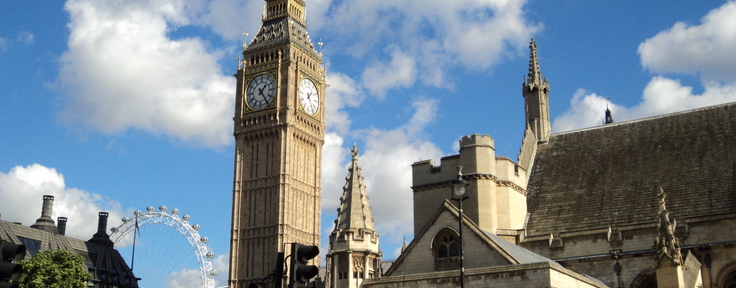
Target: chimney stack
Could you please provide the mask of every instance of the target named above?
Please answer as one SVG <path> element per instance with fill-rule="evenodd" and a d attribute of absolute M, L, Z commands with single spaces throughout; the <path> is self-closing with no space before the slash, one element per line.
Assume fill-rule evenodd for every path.
<path fill-rule="evenodd" d="M 114 244 L 110 239 L 108 234 L 106 232 L 107 226 L 107 222 L 109 214 L 108 212 L 98 212 L 98 227 L 97 231 L 93 236 L 88 242 L 90 242 L 108 247 L 109 248 L 113 248 Z"/>
<path fill-rule="evenodd" d="M 67 223 L 67 217 L 59 217 L 57 218 L 58 228 L 58 234 L 64 236 L 65 236 L 66 227 Z"/>
<path fill-rule="evenodd" d="M 58 229 L 55 224 L 55 223 L 51 217 L 53 206 L 54 196 L 50 195 L 43 195 L 43 203 L 41 217 L 37 219 L 37 221 L 30 227 L 53 233 L 57 233 Z"/>

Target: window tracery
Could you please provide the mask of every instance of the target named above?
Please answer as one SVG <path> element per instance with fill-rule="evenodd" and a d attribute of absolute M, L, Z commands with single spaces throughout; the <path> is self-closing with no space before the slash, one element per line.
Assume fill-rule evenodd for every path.
<path fill-rule="evenodd" d="M 433 242 L 433 247 L 435 259 L 435 269 L 438 270 L 454 269 L 459 267 L 460 257 L 460 242 L 458 234 L 453 229 L 446 228 L 437 233 Z"/>

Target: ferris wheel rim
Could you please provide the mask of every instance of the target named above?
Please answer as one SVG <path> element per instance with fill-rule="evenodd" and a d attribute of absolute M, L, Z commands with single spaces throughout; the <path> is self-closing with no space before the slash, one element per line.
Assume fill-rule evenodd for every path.
<path fill-rule="evenodd" d="M 148 206 L 145 213 L 136 209 L 133 218 L 122 218 L 123 222 L 120 226 L 111 228 L 110 239 L 116 244 L 122 240 L 130 233 L 134 233 L 136 228 L 154 224 L 161 224 L 173 228 L 186 237 L 190 245 L 195 252 L 200 269 L 200 276 L 203 288 L 215 288 L 214 276 L 218 276 L 218 271 L 214 269 L 210 259 L 214 257 L 214 253 L 210 252 L 205 244 L 210 240 L 206 237 L 199 236 L 198 230 L 201 228 L 198 224 L 191 225 L 188 221 L 192 218 L 186 214 L 181 217 L 178 216 L 179 210 L 174 208 L 168 214 L 166 206 L 160 206 L 159 211 L 155 211 L 154 207 Z"/>

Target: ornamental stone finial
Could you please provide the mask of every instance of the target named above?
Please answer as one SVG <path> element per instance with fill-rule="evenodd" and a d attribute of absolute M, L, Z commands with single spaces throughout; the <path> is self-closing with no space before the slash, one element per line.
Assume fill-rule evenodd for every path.
<path fill-rule="evenodd" d="M 669 258 L 674 264 L 679 266 L 683 264 L 680 248 L 681 247 L 679 239 L 675 236 L 676 222 L 674 219 L 670 221 L 668 212 L 666 209 L 666 195 L 662 187 L 659 187 L 657 196 L 658 202 L 658 212 L 657 235 L 654 241 L 654 248 L 657 253 L 657 261 L 663 257 Z"/>
<path fill-rule="evenodd" d="M 357 148 L 357 144 L 354 143 L 353 148 L 351 151 L 352 159 L 355 160 L 357 159 L 359 150 Z"/>

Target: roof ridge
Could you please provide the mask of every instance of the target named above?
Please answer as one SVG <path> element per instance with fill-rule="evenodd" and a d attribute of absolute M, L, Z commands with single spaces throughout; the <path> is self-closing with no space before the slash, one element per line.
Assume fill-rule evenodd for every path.
<path fill-rule="evenodd" d="M 729 106 L 736 106 L 736 102 L 727 102 L 729 103 L 724 103 L 707 106 L 685 110 L 650 116 L 618 122 L 616 122 L 604 125 L 598 125 L 590 127 L 582 128 L 566 131 L 554 133 L 550 136 L 564 135 L 592 130 L 608 128 L 620 126 L 635 123 L 653 120 L 663 118 L 673 117 L 679 115 L 699 112 L 712 109 L 716 109 Z"/>

